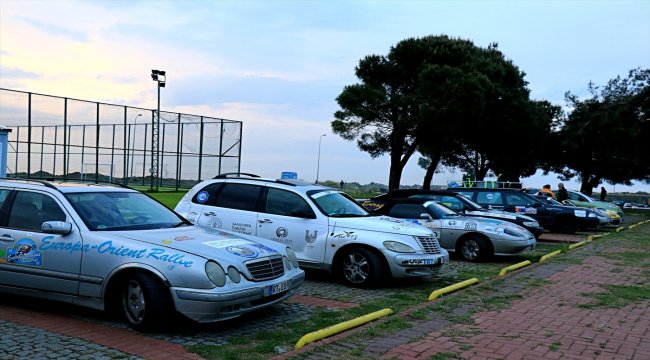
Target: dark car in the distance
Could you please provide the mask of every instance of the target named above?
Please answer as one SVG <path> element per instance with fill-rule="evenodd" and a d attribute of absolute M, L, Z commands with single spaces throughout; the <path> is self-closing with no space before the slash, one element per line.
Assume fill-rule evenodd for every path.
<path fill-rule="evenodd" d="M 600 223 L 598 216 L 594 211 L 586 208 L 549 204 L 531 195 L 521 191 L 512 189 L 468 188 L 450 188 L 449 190 L 460 194 L 468 198 L 482 206 L 491 209 L 520 213 L 527 215 L 535 219 L 545 228 L 547 228 L 554 232 L 572 233 L 580 229 L 596 228 Z"/>
<path fill-rule="evenodd" d="M 524 214 L 491 209 L 482 206 L 455 192 L 443 190 L 403 189 L 397 190 L 371 198 L 361 204 L 372 212 L 392 200 L 401 199 L 421 199 L 434 200 L 464 216 L 473 217 L 489 218 L 498 220 L 511 222 L 523 227 L 529 231 L 537 238 L 545 231 L 536 219 Z"/>

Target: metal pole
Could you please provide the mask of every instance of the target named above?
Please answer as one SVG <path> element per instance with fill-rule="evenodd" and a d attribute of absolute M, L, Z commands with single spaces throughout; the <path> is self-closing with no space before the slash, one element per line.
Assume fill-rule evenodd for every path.
<path fill-rule="evenodd" d="M 100 114 L 99 112 L 100 106 L 99 102 L 97 102 L 96 119 L 96 143 L 95 147 L 96 151 L 95 158 L 95 181 L 98 182 L 99 180 L 99 173 L 98 169 L 99 161 L 99 152 L 100 130 Z"/>
<path fill-rule="evenodd" d="M 133 133 L 133 138 L 132 145 L 130 150 L 131 152 L 131 177 L 133 177 L 133 173 L 134 163 L 133 164 L 135 153 L 135 137 L 137 126 L 137 118 L 143 114 L 139 114 L 134 117 Z M 145 138 L 146 136 L 146 130 L 145 132 Z M 145 148 L 146 150 L 146 146 L 145 144 Z"/>
<path fill-rule="evenodd" d="M 177 139 L 176 164 L 176 176 L 175 187 L 175 191 L 178 191 L 179 186 L 180 182 L 180 143 L 181 121 L 181 115 L 179 112 L 178 117 Z"/>
<path fill-rule="evenodd" d="M 111 157 L 110 168 L 109 181 L 113 182 L 113 172 L 114 162 L 115 142 L 115 124 L 113 124 L 112 127 L 112 139 Z"/>
<path fill-rule="evenodd" d="M 238 159 L 238 165 L 237 172 L 240 173 L 241 171 L 241 156 L 243 144 L 242 138 L 243 134 L 243 123 L 240 122 L 239 144 Z"/>
<path fill-rule="evenodd" d="M 181 142 L 179 147 L 180 149 L 179 161 L 178 166 L 178 171 L 179 175 L 177 178 L 180 186 L 180 178 L 182 175 L 182 167 L 183 149 L 182 151 L 183 133 L 184 127 L 185 126 L 181 125 L 180 130 L 180 137 L 179 137 Z"/>
<path fill-rule="evenodd" d="M 31 118 L 32 94 L 28 92 L 28 131 L 27 152 L 27 177 L 31 177 L 31 137 L 32 131 Z"/>
<path fill-rule="evenodd" d="M 160 156 L 159 166 L 157 176 L 157 186 L 156 191 L 161 185 L 162 187 L 162 178 L 161 174 L 162 170 L 164 167 L 164 159 L 165 153 L 164 149 L 165 145 L 165 133 L 166 125 L 164 122 L 162 125 L 162 136 L 161 138 L 162 144 L 159 143 L 160 147 L 160 149 L 159 149 L 162 154 Z"/>
<path fill-rule="evenodd" d="M 45 126 L 41 126 L 41 134 L 42 132 L 41 142 L 40 161 L 39 178 L 42 178 L 43 172 L 43 167 L 44 147 L 44 136 Z"/>
<path fill-rule="evenodd" d="M 145 141 L 143 149 L 143 157 L 142 176 L 142 186 L 145 186 L 145 177 L 146 157 L 147 137 L 146 135 L 148 126 L 149 125 L 145 123 L 145 132 L 144 139 Z"/>
<path fill-rule="evenodd" d="M 156 184 L 155 190 L 158 191 L 157 184 L 154 179 L 155 174 L 157 178 L 158 171 L 159 141 L 159 134 L 160 112 L 160 84 L 158 81 L 157 86 L 157 108 L 156 119 L 152 123 L 152 147 L 151 170 L 150 168 L 151 176 L 151 182 L 150 191 L 154 191 L 154 184 Z"/>
<path fill-rule="evenodd" d="M 223 145 L 224 125 L 224 119 L 220 119 L 220 133 L 219 154 L 218 173 L 217 175 L 222 173 L 222 167 L 223 149 Z"/>
<path fill-rule="evenodd" d="M 315 183 L 318 184 L 319 176 L 319 169 L 320 157 L 321 145 L 321 141 L 324 136 L 326 136 L 326 134 L 322 134 L 319 138 L 318 154 L 317 161 L 317 170 L 316 179 Z"/>
<path fill-rule="evenodd" d="M 204 118 L 205 117 L 201 116 L 200 121 L 200 137 L 199 158 L 199 162 L 198 177 L 198 181 L 201 182 L 202 168 L 202 164 L 203 144 L 204 124 Z"/>
<path fill-rule="evenodd" d="M 64 98 L 64 133 L 63 156 L 63 177 L 65 181 L 67 177 L 69 158 L 68 160 L 69 153 L 69 149 L 67 148 L 68 144 L 68 135 L 67 116 L 68 98 Z"/>
<path fill-rule="evenodd" d="M 83 125 L 82 128 L 83 133 L 82 135 L 81 154 L 81 168 L 80 177 L 83 181 L 84 178 L 83 165 L 85 150 L 85 133 L 86 125 Z"/>
<path fill-rule="evenodd" d="M 55 126 L 55 136 L 54 145 L 53 164 L 53 171 L 52 173 L 54 178 L 56 178 L 56 163 L 57 153 L 58 133 L 58 126 Z"/>
<path fill-rule="evenodd" d="M 128 157 L 127 148 L 128 144 L 127 137 L 127 108 L 128 107 L 124 106 L 124 120 L 123 143 L 123 174 L 122 183 L 124 184 L 128 184 L 128 178 L 127 180 L 128 170 L 128 163 L 127 161 Z M 129 135 L 130 133 L 130 128 L 129 130 Z"/>

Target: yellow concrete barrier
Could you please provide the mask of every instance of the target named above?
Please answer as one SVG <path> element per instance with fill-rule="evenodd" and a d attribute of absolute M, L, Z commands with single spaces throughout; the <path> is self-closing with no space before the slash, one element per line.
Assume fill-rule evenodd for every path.
<path fill-rule="evenodd" d="M 617 229 L 616 227 L 616 232 L 621 232 L 619 231 L 625 230 L 625 227 L 618 227 Z"/>
<path fill-rule="evenodd" d="M 540 258 L 539 262 L 542 262 L 554 256 L 561 254 L 562 251 L 561 250 L 557 250 L 555 251 L 545 255 Z"/>
<path fill-rule="evenodd" d="M 526 260 L 526 261 L 521 262 L 504 268 L 500 270 L 499 276 L 504 276 L 507 272 L 512 271 L 531 264 L 531 262 L 530 260 Z"/>
<path fill-rule="evenodd" d="M 640 225 L 639 224 L 643 224 L 642 223 L 638 223 L 638 224 L 634 224 L 629 226 L 628 229 L 631 229 L 636 227 Z"/>
<path fill-rule="evenodd" d="M 472 278 L 446 287 L 434 291 L 429 295 L 428 300 L 431 301 L 436 299 L 440 296 L 444 294 L 452 292 L 466 287 L 470 286 L 479 282 L 479 279 L 475 278 Z"/>
<path fill-rule="evenodd" d="M 569 248 L 569 249 L 573 249 L 584 245 L 588 242 L 584 241 L 580 241 L 582 242 L 575 243 L 570 245 Z"/>
<path fill-rule="evenodd" d="M 356 327 L 385 316 L 393 314 L 391 309 L 386 308 L 348 321 L 333 325 L 329 327 L 306 334 L 295 344 L 295 349 L 299 349 L 307 344 L 324 338 L 344 331 Z"/>

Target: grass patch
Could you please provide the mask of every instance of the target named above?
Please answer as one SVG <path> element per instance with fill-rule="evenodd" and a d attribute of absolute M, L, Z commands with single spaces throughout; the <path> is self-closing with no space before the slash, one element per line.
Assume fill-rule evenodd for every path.
<path fill-rule="evenodd" d="M 562 345 L 561 342 L 555 342 L 553 343 L 549 346 L 549 349 L 554 352 L 558 350 L 560 345 Z"/>
<path fill-rule="evenodd" d="M 148 195 L 152 197 L 171 209 L 174 209 L 180 200 L 186 193 L 187 191 L 181 192 L 160 192 L 148 193 Z"/>
<path fill-rule="evenodd" d="M 615 253 L 600 254 L 600 256 L 609 259 L 615 260 L 617 265 L 626 266 L 635 266 L 650 267 L 650 263 L 644 261 L 649 258 L 650 258 L 650 254 L 645 252 L 617 252 Z"/>
<path fill-rule="evenodd" d="M 629 304 L 645 300 L 650 299 L 650 288 L 643 286 L 608 285 L 601 286 L 607 291 L 604 293 L 582 293 L 579 295 L 595 299 L 595 301 L 591 303 L 578 305 L 579 307 L 587 309 L 602 308 L 621 308 Z"/>
<path fill-rule="evenodd" d="M 462 359 L 460 353 L 452 352 L 445 352 L 443 353 L 439 353 L 435 354 L 428 358 L 428 360 L 436 360 L 455 359 Z"/>

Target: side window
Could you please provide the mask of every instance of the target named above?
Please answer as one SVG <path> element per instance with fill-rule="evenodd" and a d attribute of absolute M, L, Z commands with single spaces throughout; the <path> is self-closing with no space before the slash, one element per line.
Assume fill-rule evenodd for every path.
<path fill-rule="evenodd" d="M 66 221 L 66 215 L 54 199 L 47 195 L 33 192 L 20 191 L 16 195 L 9 216 L 8 227 L 16 228 L 40 232 L 42 223 L 46 221 Z"/>
<path fill-rule="evenodd" d="M 261 191 L 262 187 L 255 185 L 229 183 L 225 183 L 214 204 L 215 206 L 248 211 L 257 211 L 257 204 Z"/>
<path fill-rule="evenodd" d="M 576 194 L 572 192 L 568 192 L 568 196 L 570 200 L 581 201 L 581 200 L 578 194 Z"/>
<path fill-rule="evenodd" d="M 507 194 L 506 196 L 506 200 L 509 205 L 520 206 L 526 206 L 530 204 L 529 200 L 523 196 L 519 194 Z"/>
<path fill-rule="evenodd" d="M 0 189 L 0 211 L 2 208 L 4 203 L 10 192 L 10 190 L 2 189 Z"/>
<path fill-rule="evenodd" d="M 395 204 L 390 210 L 388 214 L 390 216 L 398 218 L 418 219 L 422 213 L 426 213 L 426 211 L 422 205 L 418 204 Z"/>
<path fill-rule="evenodd" d="M 441 196 L 438 200 L 439 203 L 455 211 L 463 211 L 465 208 L 464 203 L 463 203 L 455 197 L 451 196 Z"/>
<path fill-rule="evenodd" d="M 272 188 L 268 188 L 268 190 L 264 212 L 272 214 L 288 216 L 296 216 L 293 214 L 303 214 L 314 219 L 315 215 L 306 201 L 300 196 L 289 191 Z"/>
<path fill-rule="evenodd" d="M 194 203 L 205 205 L 214 205 L 219 189 L 222 187 L 223 183 L 214 183 L 206 186 L 202 189 L 190 200 Z"/>
<path fill-rule="evenodd" d="M 497 192 L 489 192 L 485 191 L 487 192 L 479 192 L 477 196 L 477 202 L 481 204 L 496 205 L 502 205 L 503 202 L 502 199 L 501 193 Z"/>

